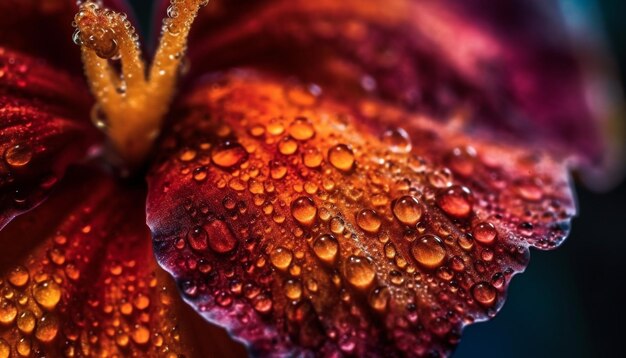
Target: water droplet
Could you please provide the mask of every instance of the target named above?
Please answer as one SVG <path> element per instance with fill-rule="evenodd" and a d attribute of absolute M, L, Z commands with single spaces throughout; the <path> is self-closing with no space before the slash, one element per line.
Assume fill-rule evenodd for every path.
<path fill-rule="evenodd" d="M 296 300 L 300 299 L 302 292 L 302 287 L 301 283 L 297 280 L 290 279 L 285 282 L 284 290 L 285 292 L 285 296 L 292 300 Z"/>
<path fill-rule="evenodd" d="M 4 340 L 5 339 L 0 338 L 0 358 L 9 358 L 11 351 L 10 345 Z"/>
<path fill-rule="evenodd" d="M 390 297 L 390 293 L 388 287 L 377 287 L 371 291 L 368 299 L 370 306 L 374 309 L 378 311 L 384 311 L 387 307 Z"/>
<path fill-rule="evenodd" d="M 328 159 L 331 164 L 336 168 L 342 171 L 349 171 L 353 168 L 355 161 L 354 154 L 352 150 L 348 145 L 343 144 L 339 144 L 330 148 L 328 152 Z"/>
<path fill-rule="evenodd" d="M 321 152 L 315 147 L 309 147 L 307 148 L 306 148 L 302 156 L 304 165 L 310 168 L 316 168 L 320 166 L 323 160 L 323 156 Z"/>
<path fill-rule="evenodd" d="M 200 251 L 205 251 L 208 247 L 208 236 L 205 230 L 200 226 L 196 226 L 188 232 L 187 236 L 187 240 L 190 246 L 195 250 Z"/>
<path fill-rule="evenodd" d="M 489 244 L 493 243 L 497 235 L 497 232 L 493 224 L 486 222 L 482 222 L 475 226 L 473 231 L 475 240 L 483 244 L 489 245 Z"/>
<path fill-rule="evenodd" d="M 5 159 L 6 163 L 12 167 L 22 167 L 28 164 L 31 160 L 33 155 L 32 150 L 30 146 L 26 144 L 18 144 L 6 150 L 5 155 Z"/>
<path fill-rule="evenodd" d="M 134 342 L 138 344 L 146 344 L 149 340 L 150 336 L 150 332 L 149 329 L 142 325 L 136 325 L 133 330 L 131 336 Z"/>
<path fill-rule="evenodd" d="M 277 179 L 275 180 L 281 179 L 286 175 L 287 171 L 287 166 L 282 161 L 278 160 L 272 160 L 270 163 L 270 173 L 273 179 Z"/>
<path fill-rule="evenodd" d="M 325 261 L 330 262 L 334 261 L 336 257 L 339 250 L 339 245 L 336 239 L 332 235 L 326 234 L 320 236 L 316 238 L 312 245 L 314 252 L 318 258 Z"/>
<path fill-rule="evenodd" d="M 262 295 L 255 296 L 253 306 L 256 311 L 260 313 L 267 313 L 271 311 L 273 304 L 272 300 L 264 295 L 260 294 Z"/>
<path fill-rule="evenodd" d="M 440 208 L 449 215 L 454 217 L 461 218 L 469 216 L 472 212 L 472 195 L 469 189 L 463 186 L 455 185 L 445 190 L 437 199 L 437 203 Z"/>
<path fill-rule="evenodd" d="M 378 214 L 374 210 L 368 209 L 364 209 L 359 212 L 356 217 L 356 221 L 358 226 L 363 230 L 369 233 L 375 234 L 379 231 L 382 224 L 382 221 Z"/>
<path fill-rule="evenodd" d="M 335 234 L 339 235 L 343 233 L 345 229 L 345 224 L 342 218 L 338 217 L 333 217 L 330 222 L 329 226 L 331 231 Z"/>
<path fill-rule="evenodd" d="M 446 168 L 438 169 L 431 172 L 427 175 L 428 180 L 431 185 L 437 188 L 444 188 L 448 187 L 452 185 L 452 174 L 450 170 Z"/>
<path fill-rule="evenodd" d="M 12 301 L 7 300 L 3 300 L 1 301 L 0 302 L 0 323 L 5 324 L 9 324 L 13 322 L 17 315 L 17 309 L 15 305 Z"/>
<path fill-rule="evenodd" d="M 476 159 L 476 150 L 472 147 L 455 147 L 449 154 L 447 158 L 448 164 L 452 170 L 461 175 L 466 177 L 471 175 L 473 173 Z"/>
<path fill-rule="evenodd" d="M 25 357 L 30 355 L 32 343 L 30 339 L 25 337 L 23 337 L 17 342 L 16 346 L 16 350 L 18 354 Z"/>
<path fill-rule="evenodd" d="M 480 282 L 473 285 L 471 289 L 472 295 L 477 302 L 484 306 L 491 306 L 495 303 L 497 295 L 497 291 L 490 283 L 486 282 Z"/>
<path fill-rule="evenodd" d="M 270 260 L 275 267 L 279 269 L 284 270 L 288 268 L 292 261 L 293 257 L 291 250 L 283 247 L 277 247 L 270 255 Z"/>
<path fill-rule="evenodd" d="M 433 269 L 441 265 L 446 257 L 446 250 L 441 240 L 437 237 L 433 235 L 425 235 L 415 241 L 411 247 L 411 254 L 418 263 L 427 268 Z"/>
<path fill-rule="evenodd" d="M 393 213 L 397 220 L 406 225 L 412 226 L 416 225 L 421 218 L 422 214 L 422 208 L 419 202 L 416 197 L 410 196 L 403 196 L 393 202 L 392 207 Z"/>
<path fill-rule="evenodd" d="M 230 252 L 234 250 L 238 242 L 236 238 L 233 234 L 231 230 L 225 222 L 221 220 L 214 220 L 204 226 L 204 230 L 205 229 L 209 237 L 209 245 L 210 249 L 216 253 L 221 254 L 225 254 Z"/>
<path fill-rule="evenodd" d="M 204 181 L 207 177 L 207 167 L 203 166 L 196 168 L 193 171 L 192 175 L 194 180 L 198 182 Z"/>
<path fill-rule="evenodd" d="M 20 331 L 26 334 L 30 334 L 34 329 L 36 324 L 36 318 L 34 314 L 30 311 L 22 311 L 24 312 L 20 313 L 17 319 L 17 326 Z"/>
<path fill-rule="evenodd" d="M 134 297 L 133 302 L 134 305 L 137 309 L 142 310 L 147 309 L 150 304 L 150 298 L 146 295 L 142 293 L 139 293 Z"/>
<path fill-rule="evenodd" d="M 281 139 L 278 144 L 278 149 L 281 154 L 286 155 L 290 155 L 296 152 L 298 148 L 298 143 L 292 137 L 288 136 Z"/>
<path fill-rule="evenodd" d="M 234 166 L 242 163 L 246 161 L 248 157 L 248 153 L 246 151 L 239 143 L 227 141 L 219 145 L 214 148 L 211 154 L 211 158 L 214 164 L 220 167 L 225 168 L 230 168 Z"/>
<path fill-rule="evenodd" d="M 189 148 L 185 148 L 180 152 L 179 157 L 179 159 L 184 162 L 189 162 L 195 159 L 197 155 L 197 152 L 194 150 Z"/>
<path fill-rule="evenodd" d="M 47 309 L 53 309 L 60 300 L 62 291 L 60 286 L 56 282 L 52 280 L 48 280 L 39 283 L 34 287 L 33 291 L 33 295 L 36 301 L 43 307 Z"/>
<path fill-rule="evenodd" d="M 314 128 L 311 122 L 305 117 L 297 117 L 290 125 L 288 131 L 291 136 L 297 140 L 303 141 L 311 138 L 314 136 L 315 132 Z"/>
<path fill-rule="evenodd" d="M 355 286 L 360 288 L 365 287 L 369 285 L 374 281 L 376 274 L 374 267 L 370 260 L 364 257 L 360 256 L 353 256 L 348 257 L 344 267 L 344 272 L 345 276 L 350 283 Z"/>
<path fill-rule="evenodd" d="M 44 342 L 51 342 L 56 336 L 58 332 L 59 326 L 59 321 L 55 314 L 47 313 L 42 316 L 37 325 L 35 336 L 39 341 Z"/>
<path fill-rule="evenodd" d="M 29 275 L 28 269 L 23 266 L 16 266 L 8 275 L 8 279 L 9 281 L 13 286 L 20 287 L 24 286 L 29 280 L 30 276 Z"/>
<path fill-rule="evenodd" d="M 382 141 L 385 146 L 392 152 L 397 153 L 407 153 L 411 151 L 412 147 L 410 136 L 408 134 L 404 129 L 400 128 L 396 128 L 394 129 L 389 129 L 384 132 L 382 136 Z"/>
<path fill-rule="evenodd" d="M 292 202 L 291 207 L 291 212 L 293 216 L 300 224 L 305 225 L 311 225 L 314 221 L 317 214 L 317 208 L 314 202 L 311 198 L 302 196 L 298 198 Z"/>
<path fill-rule="evenodd" d="M 524 199 L 530 201 L 536 201 L 540 200 L 543 196 L 543 192 L 540 185 L 535 180 L 529 179 L 524 180 L 520 180 L 516 185 L 517 193 Z"/>

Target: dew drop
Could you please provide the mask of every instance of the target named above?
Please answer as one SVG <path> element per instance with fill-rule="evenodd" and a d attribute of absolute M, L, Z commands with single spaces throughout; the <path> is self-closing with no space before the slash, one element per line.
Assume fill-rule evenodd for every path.
<path fill-rule="evenodd" d="M 289 249 L 282 247 L 278 247 L 271 252 L 270 256 L 270 260 L 272 264 L 277 268 L 283 270 L 287 269 L 291 263 L 293 258 L 293 254 Z"/>
<path fill-rule="evenodd" d="M 238 242 L 231 230 L 225 222 L 221 220 L 214 220 L 204 226 L 204 228 L 208 234 L 209 240 L 209 246 L 212 251 L 219 254 L 227 254 L 234 250 Z"/>
<path fill-rule="evenodd" d="M 4 339 L 0 338 L 0 358 L 9 358 L 11 351 L 10 345 Z"/>
<path fill-rule="evenodd" d="M 344 272 L 345 276 L 350 283 L 355 286 L 360 288 L 365 287 L 371 284 L 374 280 L 376 276 L 375 270 L 370 260 L 366 258 L 361 256 L 357 256 L 353 255 L 348 258 L 344 266 Z"/>
<path fill-rule="evenodd" d="M 287 166 L 282 161 L 278 160 L 272 160 L 270 163 L 270 173 L 272 178 L 277 180 L 282 178 L 286 175 L 287 171 Z"/>
<path fill-rule="evenodd" d="M 292 300 L 299 300 L 302 294 L 302 287 L 301 283 L 297 280 L 290 279 L 285 282 L 284 290 L 285 292 L 285 296 Z"/>
<path fill-rule="evenodd" d="M 379 231 L 382 224 L 382 221 L 378 214 L 374 210 L 368 209 L 364 209 L 359 212 L 356 217 L 356 221 L 358 226 L 363 230 L 369 233 L 375 234 Z"/>
<path fill-rule="evenodd" d="M 300 224 L 305 225 L 311 225 L 314 221 L 317 214 L 317 208 L 314 202 L 311 198 L 302 196 L 298 198 L 292 202 L 291 207 L 291 211 L 292 215 Z"/>
<path fill-rule="evenodd" d="M 384 311 L 387 307 L 390 297 L 390 290 L 386 287 L 377 287 L 371 291 L 368 300 L 369 303 L 372 308 L 378 311 Z"/>
<path fill-rule="evenodd" d="M 184 148 L 180 153 L 178 159 L 184 162 L 189 162 L 195 159 L 197 155 L 197 153 L 194 149 L 188 148 Z"/>
<path fill-rule="evenodd" d="M 308 167 L 311 168 L 316 168 L 320 166 L 323 160 L 323 156 L 321 152 L 315 147 L 310 147 L 306 148 L 302 156 L 303 164 Z"/>
<path fill-rule="evenodd" d="M 278 144 L 278 149 L 281 154 L 285 155 L 289 155 L 293 154 L 297 151 L 298 147 L 298 143 L 292 137 L 288 136 L 281 139 Z"/>
<path fill-rule="evenodd" d="M 30 146 L 26 144 L 18 144 L 6 150 L 5 155 L 5 160 L 8 165 L 15 168 L 22 167 L 28 164 L 31 160 L 33 155 L 32 150 Z"/>
<path fill-rule="evenodd" d="M 205 251 L 208 247 L 208 236 L 205 230 L 200 226 L 196 226 L 188 232 L 187 236 L 187 240 L 191 248 L 197 251 Z"/>
<path fill-rule="evenodd" d="M 328 234 L 324 234 L 315 239 L 313 243 L 313 250 L 317 257 L 324 261 L 329 262 L 333 262 L 335 259 L 339 250 L 339 245 L 337 241 L 333 236 Z"/>
<path fill-rule="evenodd" d="M 13 286 L 20 287 L 24 286 L 29 280 L 30 276 L 27 268 L 23 266 L 16 266 L 8 275 L 8 280 Z"/>
<path fill-rule="evenodd" d="M 59 326 L 59 321 L 55 314 L 47 313 L 42 316 L 37 325 L 35 336 L 39 341 L 44 342 L 51 342 L 56 336 L 58 332 Z"/>
<path fill-rule="evenodd" d="M 354 154 L 352 150 L 348 145 L 343 144 L 339 144 L 330 148 L 328 152 L 328 159 L 331 164 L 336 168 L 342 171 L 350 171 L 354 166 L 355 161 Z"/>
<path fill-rule="evenodd" d="M 30 311 L 22 311 L 17 318 L 17 326 L 20 331 L 26 334 L 30 334 L 34 330 L 36 323 L 36 318 L 34 314 Z"/>
<path fill-rule="evenodd" d="M 455 147 L 449 154 L 447 158 L 448 164 L 451 169 L 457 173 L 465 177 L 469 176 L 474 172 L 474 168 L 476 159 L 476 150 L 472 147 Z"/>
<path fill-rule="evenodd" d="M 211 154 L 211 158 L 214 164 L 220 167 L 225 168 L 230 168 L 234 166 L 242 163 L 246 161 L 248 157 L 248 153 L 246 151 L 239 143 L 227 141 L 217 146 L 213 149 Z"/>
<path fill-rule="evenodd" d="M 305 117 L 297 117 L 290 125 L 288 131 L 291 136 L 297 140 L 303 141 L 311 138 L 315 135 L 315 131 L 313 126 L 311 122 Z"/>
<path fill-rule="evenodd" d="M 389 129 L 384 132 L 382 136 L 382 141 L 385 146 L 392 152 L 397 153 L 407 153 L 411 151 L 412 147 L 410 136 L 408 134 L 404 129 L 400 128 L 396 128 L 394 129 Z"/>
<path fill-rule="evenodd" d="M 5 324 L 11 324 L 15 319 L 17 315 L 17 309 L 15 305 L 12 301 L 6 300 L 2 300 L 0 303 L 0 323 Z"/>
<path fill-rule="evenodd" d="M 145 344 L 149 341 L 150 335 L 150 331 L 145 326 L 141 325 L 136 325 L 133 330 L 132 333 L 131 337 L 135 343 L 140 344 Z"/>
<path fill-rule="evenodd" d="M 331 231 L 335 234 L 339 235 L 343 233 L 345 229 L 345 224 L 342 218 L 338 217 L 333 217 L 330 222 L 329 226 Z"/>
<path fill-rule="evenodd" d="M 53 309 L 60 300 L 62 291 L 60 286 L 56 282 L 52 280 L 48 280 L 39 283 L 34 287 L 33 291 L 33 295 L 36 301 L 43 307 L 47 309 Z"/>
<path fill-rule="evenodd" d="M 482 222 L 475 226 L 473 231 L 475 240 L 483 244 L 489 245 L 489 244 L 493 243 L 497 236 L 497 232 L 493 224 L 486 222 Z"/>
<path fill-rule="evenodd" d="M 411 254 L 418 263 L 427 268 L 432 269 L 441 265 L 446 257 L 446 250 L 441 240 L 437 237 L 433 235 L 425 235 L 415 241 L 411 247 Z"/>
<path fill-rule="evenodd" d="M 393 213 L 397 220 L 406 225 L 412 226 L 416 225 L 421 218 L 422 214 L 422 210 L 421 206 L 419 202 L 416 197 L 410 196 L 403 196 L 393 202 L 392 207 Z"/>
<path fill-rule="evenodd" d="M 472 212 L 472 195 L 469 189 L 463 186 L 455 185 L 445 190 L 437 199 L 437 203 L 440 208 L 449 215 L 454 217 L 461 218 L 469 216 Z"/>
<path fill-rule="evenodd" d="M 495 303 L 497 295 L 497 291 L 490 283 L 486 282 L 480 282 L 471 287 L 472 296 L 482 305 L 487 307 L 491 306 Z"/>
<path fill-rule="evenodd" d="M 23 337 L 17 342 L 16 346 L 16 350 L 18 354 L 25 357 L 30 355 L 31 351 L 32 343 L 30 339 L 25 337 Z"/>
<path fill-rule="evenodd" d="M 267 313 L 271 311 L 272 309 L 273 303 L 271 299 L 264 295 L 259 295 L 254 298 L 254 301 L 253 306 L 256 311 L 260 313 Z"/>
<path fill-rule="evenodd" d="M 134 307 L 140 310 L 143 310 L 149 307 L 150 303 L 150 298 L 146 295 L 142 293 L 138 293 L 134 298 L 133 301 Z"/>

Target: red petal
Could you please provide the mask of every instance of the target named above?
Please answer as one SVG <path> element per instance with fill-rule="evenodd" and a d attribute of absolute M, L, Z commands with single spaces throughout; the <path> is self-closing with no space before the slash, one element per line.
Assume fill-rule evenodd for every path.
<path fill-rule="evenodd" d="M 443 124 L 376 101 L 335 101 L 318 95 L 320 89 L 238 72 L 194 88 L 175 112 L 174 126 L 162 142 L 162 156 L 149 177 L 147 220 L 153 234 L 156 256 L 161 265 L 174 276 L 187 301 L 207 319 L 229 329 L 235 337 L 248 343 L 254 352 L 265 355 L 318 354 L 331 357 L 342 352 L 363 355 L 424 355 L 428 353 L 448 354 L 457 343 L 464 325 L 492 317 L 503 304 L 509 279 L 527 266 L 529 246 L 545 249 L 557 246 L 567 233 L 574 208 L 565 167 L 542 152 L 469 136 L 458 122 Z"/>
<path fill-rule="evenodd" d="M 211 2 L 193 26 L 189 46 L 191 73 L 196 74 L 237 66 L 262 66 L 320 84 L 327 90 L 370 92 L 445 120 L 461 108 L 468 110 L 469 120 L 520 143 L 547 146 L 565 156 L 574 155 L 593 168 L 611 165 L 606 155 L 609 146 L 602 136 L 600 119 L 593 116 L 587 96 L 591 86 L 585 81 L 563 18 L 555 1 L 509 1 L 505 3 L 474 0 L 469 2 L 392 0 L 383 6 L 374 1 L 305 1 L 279 1 Z M 596 49 L 585 49 L 588 54 Z"/>
<path fill-rule="evenodd" d="M 89 121 L 90 99 L 87 88 L 80 80 L 29 56 L 0 47 L 0 140 L 0 225 L 0 229 L 16 215 L 37 205 L 60 178 L 68 165 L 84 158 L 90 146 L 97 143 L 98 135 L 96 129 Z"/>
<path fill-rule="evenodd" d="M 7 353 L 26 356 L 166 356 L 193 352 L 189 339 L 190 327 L 180 323 L 185 315 L 176 291 L 164 273 L 158 270 L 151 248 L 149 233 L 145 225 L 143 188 L 122 187 L 116 182 L 103 174 L 82 167 L 69 174 L 63 185 L 45 204 L 17 219 L 0 232 L 1 255 L 0 272 L 0 356 L 7 357 Z M 200 326 L 196 326 L 207 340 L 221 335 Z M 209 346 L 208 354 L 219 352 L 220 344 Z M 206 356 L 202 350 L 196 350 L 199 356 Z"/>

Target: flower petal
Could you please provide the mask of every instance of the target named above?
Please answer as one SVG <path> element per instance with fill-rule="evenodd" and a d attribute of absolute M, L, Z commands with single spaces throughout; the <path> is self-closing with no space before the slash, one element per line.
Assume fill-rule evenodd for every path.
<path fill-rule="evenodd" d="M 62 176 L 67 166 L 83 159 L 88 153 L 89 147 L 99 142 L 99 133 L 89 121 L 90 99 L 87 88 L 81 80 L 47 64 L 24 54 L 0 47 L 0 142 L 0 229 L 16 215 L 32 208 L 43 200 Z"/>
<path fill-rule="evenodd" d="M 446 120 L 461 107 L 469 110 L 469 121 L 524 144 L 548 147 L 566 157 L 573 156 L 587 166 L 598 168 L 609 166 L 608 145 L 603 135 L 605 118 L 599 118 L 590 109 L 598 103 L 592 103 L 588 95 L 592 84 L 586 82 L 575 49 L 556 1 L 509 1 L 505 4 L 480 0 L 466 2 L 393 0 L 382 5 L 375 1 L 320 1 L 292 0 L 240 2 L 211 1 L 194 25 L 189 43 L 190 73 L 197 74 L 237 66 L 262 66 L 323 85 L 328 90 L 369 92 L 430 114 L 440 120 Z M 594 81 L 593 88 L 597 89 L 599 81 Z M 598 49 L 586 49 L 589 54 Z"/>
<path fill-rule="evenodd" d="M 149 233 L 145 224 L 143 200 L 145 193 L 143 188 L 123 188 L 112 179 L 97 171 L 82 167 L 70 172 L 59 190 L 45 203 L 30 213 L 21 216 L 0 232 L 2 255 L 0 263 L 0 357 L 15 356 L 175 356 L 180 353 L 193 353 L 194 349 L 188 345 L 189 327 L 182 325 L 180 320 L 184 315 L 176 290 L 162 271 L 158 270 L 151 248 Z M 202 328 L 205 340 L 220 335 Z"/>
<path fill-rule="evenodd" d="M 526 268 L 530 247 L 548 249 L 559 245 L 567 233 L 574 206 L 565 166 L 541 151 L 468 135 L 462 120 L 443 123 L 373 100 L 336 101 L 321 94 L 322 89 L 244 72 L 234 72 L 194 87 L 175 111 L 172 126 L 161 143 L 161 155 L 148 178 L 147 222 L 152 232 L 157 260 L 176 280 L 185 298 L 204 318 L 227 328 L 235 337 L 249 344 L 253 353 L 272 356 L 352 353 L 358 355 L 403 355 L 448 354 L 457 343 L 464 325 L 492 317 L 503 304 L 510 277 Z"/>

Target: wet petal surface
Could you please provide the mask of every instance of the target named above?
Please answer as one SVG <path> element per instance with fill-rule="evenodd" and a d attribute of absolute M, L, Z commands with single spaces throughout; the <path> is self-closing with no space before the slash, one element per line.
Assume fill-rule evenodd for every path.
<path fill-rule="evenodd" d="M 178 299 L 176 291 L 155 264 L 143 211 L 144 189 L 121 188 L 114 180 L 99 172 L 83 167 L 70 173 L 59 190 L 42 205 L 30 213 L 20 216 L 0 232 L 0 245 L 3 249 L 0 270 L 0 357 L 39 356 L 158 356 L 169 357 L 183 352 L 184 342 L 178 320 L 181 315 L 176 304 Z"/>
<path fill-rule="evenodd" d="M 174 276 L 185 299 L 208 320 L 228 328 L 234 336 L 248 343 L 254 353 L 264 355 L 297 354 L 330 356 L 340 353 L 395 355 L 449 354 L 458 341 L 464 325 L 491 318 L 503 304 L 510 277 L 526 268 L 530 247 L 548 249 L 559 245 L 567 233 L 574 207 L 565 167 L 544 153 L 470 136 L 461 112 L 447 124 L 373 100 L 334 101 L 320 88 L 253 74 L 243 71 L 216 78 L 194 88 L 173 112 L 172 126 L 162 142 L 160 155 L 149 177 L 147 216 L 158 262 Z"/>
<path fill-rule="evenodd" d="M 72 76 L 56 68 L 52 67 L 43 61 L 3 47 L 0 42 L 0 152 L 2 156 L 0 163 L 0 228 L 7 224 L 14 216 L 37 205 L 60 180 L 68 165 L 79 161 L 86 157 L 90 148 L 99 142 L 99 133 L 89 121 L 91 100 L 86 87 L 79 77 Z"/>
<path fill-rule="evenodd" d="M 602 119 L 594 115 L 598 103 L 588 96 L 594 85 L 587 82 L 576 51 L 589 44 L 572 40 L 562 13 L 556 1 L 510 1 L 505 4 L 479 0 L 460 3 L 456 1 L 421 1 L 399 0 L 389 1 L 383 6 L 374 1 L 261 1 L 239 2 L 216 1 L 206 8 L 194 25 L 189 46 L 190 73 L 194 75 L 235 66 L 261 66 L 323 85 L 325 89 L 341 93 L 355 92 L 378 96 L 431 115 L 439 121 L 446 121 L 452 113 L 462 109 L 468 112 L 467 119 L 475 124 L 475 130 L 484 129 L 518 143 L 545 146 L 565 157 L 574 156 L 590 167 L 608 166 L 606 154 L 608 142 L 604 140 Z"/>

